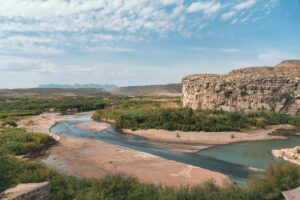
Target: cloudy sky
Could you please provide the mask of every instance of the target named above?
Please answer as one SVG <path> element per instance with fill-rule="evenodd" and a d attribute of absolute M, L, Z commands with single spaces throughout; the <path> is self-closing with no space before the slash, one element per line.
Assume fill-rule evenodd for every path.
<path fill-rule="evenodd" d="M 0 88 L 11 88 L 34 87 L 39 84 L 52 83 L 64 83 L 68 84 L 79 83 L 114 83 L 121 86 L 169 83 L 180 82 L 183 76 L 193 73 L 224 73 L 234 68 L 261 65 L 273 65 L 284 59 L 300 59 L 300 0 L 294 0 L 4 0 L 0 0 Z"/>

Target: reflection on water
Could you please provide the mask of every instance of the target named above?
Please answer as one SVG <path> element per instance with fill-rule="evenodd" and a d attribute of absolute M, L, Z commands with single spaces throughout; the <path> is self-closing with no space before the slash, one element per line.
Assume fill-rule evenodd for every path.
<path fill-rule="evenodd" d="M 265 147 L 268 142 L 271 144 L 267 146 L 271 149 L 274 147 L 286 147 L 295 146 L 295 143 L 299 142 L 299 138 L 283 141 L 271 141 L 256 142 L 242 143 L 223 146 L 196 153 L 185 153 L 173 152 L 160 143 L 150 141 L 141 137 L 135 136 L 127 136 L 118 132 L 112 127 L 102 131 L 96 132 L 78 128 L 74 125 L 81 122 L 90 121 L 91 119 L 89 115 L 84 115 L 74 119 L 70 119 L 59 123 L 52 128 L 50 132 L 54 133 L 65 134 L 80 137 L 94 139 L 126 147 L 159 156 L 164 158 L 197 166 L 222 173 L 227 175 L 239 182 L 245 180 L 249 175 L 248 166 L 260 168 L 267 166 L 269 162 L 273 162 L 274 160 L 267 148 Z M 256 148 L 252 148 L 254 144 Z"/>

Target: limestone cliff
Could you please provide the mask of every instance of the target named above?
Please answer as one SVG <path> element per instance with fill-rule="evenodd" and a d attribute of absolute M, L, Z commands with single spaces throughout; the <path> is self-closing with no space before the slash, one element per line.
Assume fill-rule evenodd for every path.
<path fill-rule="evenodd" d="M 289 149 L 273 150 L 272 149 L 272 154 L 276 157 L 280 157 L 284 159 L 285 160 L 289 161 L 296 164 L 300 165 L 300 146 L 297 147 Z"/>
<path fill-rule="evenodd" d="M 254 67 L 234 70 L 225 75 L 207 74 L 201 74 L 188 76 L 183 79 L 182 102 L 185 107 L 190 107 L 194 109 L 214 109 L 228 111 L 270 111 L 294 113 L 300 113 L 300 60 L 290 60 L 288 61 L 284 61 L 274 67 Z"/>

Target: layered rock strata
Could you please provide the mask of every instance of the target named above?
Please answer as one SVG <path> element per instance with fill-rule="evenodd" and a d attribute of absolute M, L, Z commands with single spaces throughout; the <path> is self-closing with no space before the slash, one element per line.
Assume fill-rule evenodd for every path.
<path fill-rule="evenodd" d="M 186 76 L 182 81 L 183 85 L 182 98 L 183 106 L 195 109 L 208 109 L 230 111 L 271 111 L 293 113 L 300 113 L 300 60 L 298 61 L 284 61 L 274 67 L 256 67 L 234 70 L 225 75 L 209 74 L 201 74 Z"/>

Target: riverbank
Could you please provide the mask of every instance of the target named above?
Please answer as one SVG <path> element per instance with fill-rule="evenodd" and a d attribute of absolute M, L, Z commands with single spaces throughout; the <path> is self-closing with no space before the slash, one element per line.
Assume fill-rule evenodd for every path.
<path fill-rule="evenodd" d="M 191 146 L 196 151 L 198 147 L 198 151 L 199 150 L 212 147 L 217 145 L 221 145 L 240 142 L 253 141 L 267 140 L 284 139 L 288 139 L 284 136 L 278 135 L 275 134 L 277 130 L 293 130 L 295 127 L 291 125 L 272 125 L 274 126 L 269 126 L 265 129 L 255 129 L 243 132 L 203 132 L 205 131 L 198 132 L 194 132 L 172 131 L 151 129 L 147 130 L 138 130 L 122 129 L 123 133 L 142 137 L 146 138 L 150 140 L 158 142 L 177 143 L 185 144 L 187 146 Z"/>
<path fill-rule="evenodd" d="M 29 132 L 34 132 L 43 133 L 47 134 L 51 136 L 57 141 L 61 138 L 57 135 L 55 135 L 50 132 L 51 127 L 55 125 L 57 123 L 64 120 L 76 117 L 76 115 L 62 115 L 58 113 L 43 113 L 41 114 L 36 116 L 32 116 L 26 117 L 18 122 L 18 126 L 22 128 L 24 128 Z"/>
<path fill-rule="evenodd" d="M 75 126 L 82 129 L 86 129 L 91 131 L 96 132 L 104 130 L 110 127 L 110 124 L 104 122 L 100 122 L 90 121 L 89 122 L 85 122 L 77 124 Z"/>
<path fill-rule="evenodd" d="M 137 177 L 141 182 L 159 184 L 171 186 L 190 185 L 195 185 L 203 183 L 207 181 L 212 180 L 220 185 L 230 181 L 228 177 L 220 173 L 215 172 L 186 164 L 173 161 L 149 154 L 95 140 L 73 137 L 64 135 L 60 135 L 59 140 L 57 145 L 49 149 L 47 157 L 41 159 L 41 161 L 51 168 L 70 175 L 88 178 L 95 178 L 102 177 L 108 174 L 116 174 L 121 173 Z M 76 117 L 75 115 L 63 116 L 56 113 L 45 113 L 38 116 L 28 117 L 20 122 L 20 125 L 28 131 L 50 134 L 49 129 L 59 121 Z"/>
<path fill-rule="evenodd" d="M 141 182 L 159 184 L 171 186 L 190 185 L 196 185 L 211 180 L 215 181 L 218 185 L 222 185 L 225 181 L 229 181 L 228 177 L 219 173 L 185 164 L 169 160 L 146 153 L 137 151 L 95 140 L 79 138 L 67 136 L 61 136 L 60 144 L 52 148 L 49 152 L 49 156 L 41 161 L 52 168 L 67 174 L 70 175 L 87 178 L 95 178 L 110 174 L 116 174 L 121 173 L 137 177 Z"/>

